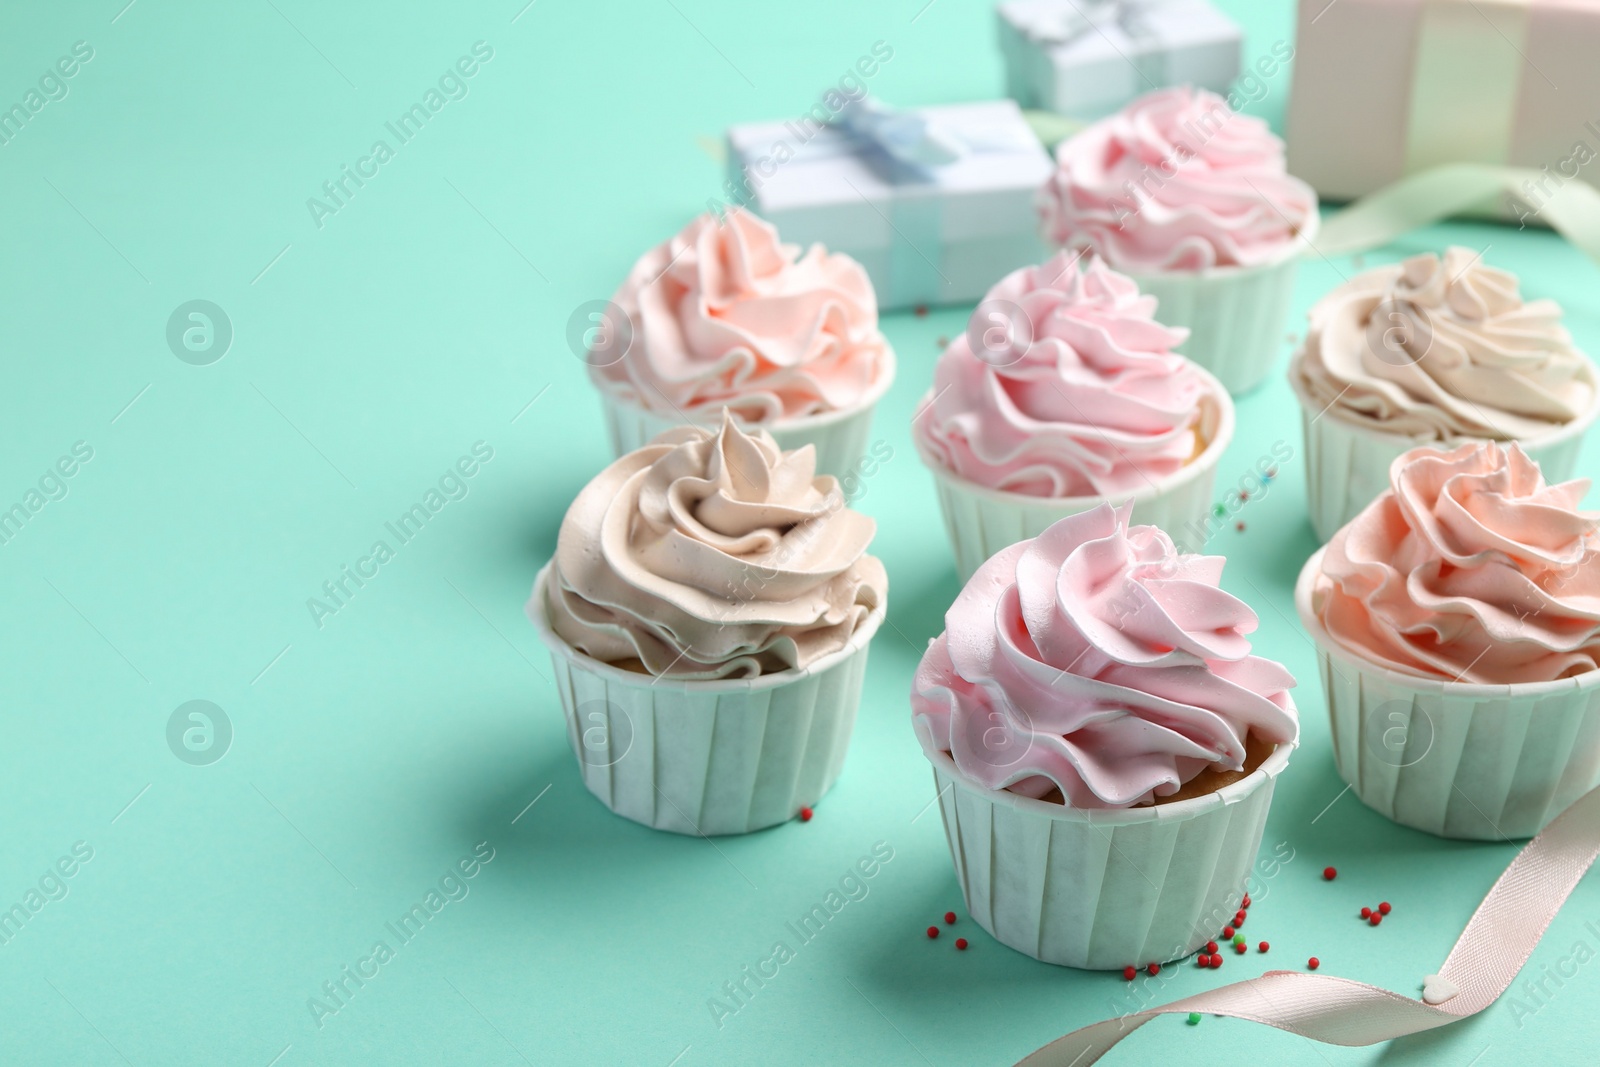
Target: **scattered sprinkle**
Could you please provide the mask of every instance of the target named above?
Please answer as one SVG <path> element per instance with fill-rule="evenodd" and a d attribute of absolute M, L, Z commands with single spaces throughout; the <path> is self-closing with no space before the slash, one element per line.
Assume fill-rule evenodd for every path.
<path fill-rule="evenodd" d="M 814 812 L 812 808 L 808 807 L 802 807 L 799 812 L 800 818 L 802 822 L 808 822 L 812 819 Z"/>
<path fill-rule="evenodd" d="M 1131 965 L 1127 965 L 1123 970 L 1123 975 L 1126 981 L 1132 981 L 1136 976 L 1137 972 L 1136 968 Z"/>
<path fill-rule="evenodd" d="M 1270 947 L 1269 942 L 1265 941 L 1261 941 L 1258 946 L 1258 950 L 1260 953 L 1264 953 L 1268 952 Z"/>
<path fill-rule="evenodd" d="M 949 342 L 948 338 L 944 336 L 937 337 L 936 343 L 938 348 L 943 349 L 948 347 Z"/>
<path fill-rule="evenodd" d="M 1320 962 L 1318 958 L 1313 956 L 1308 961 L 1308 969 L 1315 970 L 1320 966 Z"/>
<path fill-rule="evenodd" d="M 1232 941 L 1236 946 L 1246 944 L 1246 937 L 1241 933 L 1237 933 Z"/>
<path fill-rule="evenodd" d="M 957 938 L 955 942 L 955 947 L 959 950 L 966 950 L 968 946 L 968 941 L 964 938 Z"/>
<path fill-rule="evenodd" d="M 1236 531 L 1242 532 L 1246 529 L 1244 521 L 1237 521 L 1236 524 Z"/>
<path fill-rule="evenodd" d="M 1206 953 L 1213 953 L 1217 951 L 1218 945 L 1216 941 L 1208 941 L 1206 947 Z"/>
<path fill-rule="evenodd" d="M 1146 971 L 1149 975 L 1154 976 L 1158 974 L 1160 970 L 1160 965 L 1155 962 L 1151 962 L 1145 967 Z"/>
<path fill-rule="evenodd" d="M 939 935 L 939 930 L 937 926 L 929 926 L 927 929 L 927 937 L 931 939 L 936 939 Z"/>
<path fill-rule="evenodd" d="M 1242 901 L 1242 907 L 1246 909 L 1250 907 L 1252 902 L 1251 897 L 1247 894 L 1245 894 Z"/>
<path fill-rule="evenodd" d="M 929 309 L 925 304 L 918 304 L 913 309 L 913 313 L 918 317 L 926 317 Z"/>
<path fill-rule="evenodd" d="M 944 915 L 944 920 L 946 924 L 953 925 L 957 920 L 957 916 L 955 912 L 951 911 L 947 911 Z"/>
<path fill-rule="evenodd" d="M 1389 915 L 1392 909 L 1390 902 L 1381 902 L 1378 908 L 1378 912 L 1383 915 Z"/>
<path fill-rule="evenodd" d="M 1234 927 L 1230 925 L 1224 927 L 1221 933 L 1222 940 L 1231 940 L 1235 933 Z"/>
<path fill-rule="evenodd" d="M 1237 941 L 1234 946 L 1237 954 L 1244 954 L 1248 949 L 1247 944 L 1242 941 Z"/>
<path fill-rule="evenodd" d="M 1187 1019 L 1187 1025 L 1194 1026 L 1199 1024 L 1201 1020 L 1201 1015 L 1197 1012 L 1190 1012 Z"/>
<path fill-rule="evenodd" d="M 1213 953 L 1210 958 L 1210 965 L 1213 969 L 1222 967 L 1223 957 L 1218 953 Z"/>
<path fill-rule="evenodd" d="M 1379 913 L 1375 912 L 1370 915 L 1368 922 L 1375 927 L 1381 923 L 1383 916 Z"/>
<path fill-rule="evenodd" d="M 1214 505 L 1213 512 L 1217 517 L 1226 517 L 1227 513 L 1226 507 L 1223 504 L 1219 503 Z"/>
<path fill-rule="evenodd" d="M 1249 491 L 1241 489 L 1239 492 L 1240 499 L 1243 501 L 1248 501 L 1250 497 L 1249 496 Z"/>
<path fill-rule="evenodd" d="M 1337 875 L 1336 867 L 1330 866 L 1324 868 L 1322 873 L 1325 880 L 1331 881 L 1335 879 Z"/>
<path fill-rule="evenodd" d="M 1372 909 L 1364 906 L 1361 910 L 1361 918 L 1364 920 L 1370 919 L 1372 913 Z"/>

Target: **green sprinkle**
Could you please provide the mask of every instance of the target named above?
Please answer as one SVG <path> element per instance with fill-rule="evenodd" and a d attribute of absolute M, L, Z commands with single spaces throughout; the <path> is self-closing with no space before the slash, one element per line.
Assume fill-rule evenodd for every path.
<path fill-rule="evenodd" d="M 1233 942 L 1236 946 L 1246 944 L 1246 937 L 1241 933 L 1236 933 Z"/>
<path fill-rule="evenodd" d="M 1201 1020 L 1201 1014 L 1197 1012 L 1191 1012 L 1188 1016 L 1187 1022 L 1191 1027 L 1199 1024 Z"/>
<path fill-rule="evenodd" d="M 1214 505 L 1213 512 L 1217 517 L 1226 517 L 1227 513 L 1226 507 L 1223 504 L 1219 503 Z"/>

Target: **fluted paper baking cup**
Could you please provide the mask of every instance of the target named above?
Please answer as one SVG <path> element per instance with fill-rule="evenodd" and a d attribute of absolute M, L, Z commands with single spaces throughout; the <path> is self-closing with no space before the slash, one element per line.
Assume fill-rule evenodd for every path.
<path fill-rule="evenodd" d="M 1133 501 L 1132 523 L 1155 525 L 1167 532 L 1182 549 L 1201 552 L 1211 528 L 1208 522 L 1218 462 L 1234 435 L 1235 415 L 1231 398 L 1214 377 L 1202 369 L 1200 373 L 1216 403 L 1203 410 L 1200 430 L 1209 442 L 1199 456 L 1172 475 L 1150 479 L 1131 492 L 1112 497 L 1096 496 L 1048 498 L 987 488 L 954 473 L 927 452 L 918 431 L 913 432 L 923 464 L 933 473 L 941 510 L 963 583 L 989 557 L 1012 543 L 1035 537 L 1060 518 L 1090 510 L 1107 501 L 1117 505 Z"/>
<path fill-rule="evenodd" d="M 1298 239 L 1288 245 L 1278 260 L 1254 267 L 1218 267 L 1201 270 L 1143 273 L 1112 266 L 1136 280 L 1141 291 L 1158 298 L 1155 318 L 1164 325 L 1187 328 L 1191 335 L 1177 350 L 1216 376 L 1234 397 L 1248 392 L 1262 383 L 1271 371 L 1284 344 L 1300 257 L 1318 230 L 1318 215 L 1311 213 Z"/>
<path fill-rule="evenodd" d="M 1425 444 L 1448 448 L 1461 442 L 1381 432 L 1346 419 L 1336 410 L 1310 396 L 1298 371 L 1299 355 L 1290 366 L 1289 380 L 1301 404 L 1306 458 L 1308 511 L 1317 537 L 1324 543 L 1389 487 L 1389 473 L 1392 462 L 1406 451 Z M 1568 480 L 1574 471 L 1585 433 L 1600 415 L 1600 392 L 1589 411 L 1553 433 L 1516 442 L 1539 464 L 1548 483 Z"/>
<path fill-rule="evenodd" d="M 1239 906 L 1259 849 L 1275 783 L 1299 739 L 1278 746 L 1254 773 L 1211 794 L 1168 804 L 1112 810 L 1075 809 L 983 787 L 963 777 L 946 753 L 933 758 L 934 776 L 949 847 L 968 913 L 999 942 L 1041 961 L 1091 970 L 1119 970 L 1128 965 L 1171 961 L 1195 952 L 1227 924 Z"/>
<path fill-rule="evenodd" d="M 860 472 L 861 461 L 868 447 L 873 410 L 891 386 L 896 368 L 894 352 L 886 346 L 885 372 L 856 408 L 762 424 L 783 450 L 790 451 L 811 443 L 817 452 L 817 473 L 843 478 Z M 692 416 L 672 410 L 661 411 L 642 408 L 599 384 L 609 439 L 615 456 L 619 458 L 650 442 L 663 431 L 687 424 L 697 425 L 714 430 L 721 424 L 722 408 L 696 410 Z M 747 430 L 752 427 L 740 420 Z"/>
<path fill-rule="evenodd" d="M 571 745 L 586 787 L 614 813 L 659 830 L 707 836 L 746 833 L 782 823 L 822 798 L 839 776 L 857 713 L 870 641 L 885 616 L 883 603 L 863 621 L 845 647 L 804 667 L 749 679 L 685 681 L 628 671 L 597 661 L 574 648 L 552 630 L 546 612 L 547 564 L 538 575 L 528 613 L 550 653 Z"/>
<path fill-rule="evenodd" d="M 1304 626 L 1316 644 L 1339 774 L 1364 804 L 1395 822 L 1448 839 L 1509 840 L 1532 837 L 1576 799 L 1600 783 L 1600 670 L 1552 682 L 1494 685 L 1431 680 L 1380 667 L 1335 644 L 1321 625 L 1314 589 L 1325 549 L 1320 549 L 1307 561 L 1296 586 L 1296 606 Z"/>

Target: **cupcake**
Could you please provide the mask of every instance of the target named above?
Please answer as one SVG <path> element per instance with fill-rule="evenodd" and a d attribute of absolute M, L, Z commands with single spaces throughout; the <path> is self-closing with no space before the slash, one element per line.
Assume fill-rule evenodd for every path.
<path fill-rule="evenodd" d="M 1498 840 L 1529 837 L 1600 781 L 1600 514 L 1578 511 L 1587 480 L 1550 485 L 1520 446 L 1473 441 L 1449 450 L 1423 446 L 1398 457 L 1390 469 L 1391 486 L 1306 562 L 1295 595 L 1302 622 L 1317 646 L 1339 772 L 1365 804 L 1399 823 L 1446 837 Z"/>
<path fill-rule="evenodd" d="M 879 329 L 875 292 L 864 270 L 855 260 L 814 245 L 802 255 L 798 247 L 780 243 L 775 228 L 741 208 L 721 218 L 705 214 L 639 260 L 615 296 L 585 358 L 602 398 L 612 445 L 619 458 L 651 440 L 663 430 L 687 424 L 715 429 L 725 409 L 745 424 L 766 428 L 784 450 L 814 445 L 819 471 L 843 477 L 857 471 L 866 447 L 873 407 L 888 389 L 894 375 L 894 354 Z"/>
<path fill-rule="evenodd" d="M 1091 125 L 1057 147 L 1057 170 L 1039 194 L 1044 237 L 1059 246 L 1094 249 L 1114 269 L 1131 275 L 1143 291 L 1159 298 L 1162 322 L 1190 330 L 1182 352 L 1214 374 L 1235 395 L 1248 391 L 1267 377 L 1279 348 L 1293 292 L 1299 254 L 1315 235 L 1319 219 L 1315 192 L 1286 171 L 1284 145 L 1260 119 L 1234 113 L 1223 98 L 1205 90 L 1181 87 L 1146 94 L 1120 112 Z"/>
<path fill-rule="evenodd" d="M 916 672 L 911 699 L 915 732 L 932 766 L 949 844 L 969 914 L 1001 942 L 1045 962 L 1092 969 L 1114 969 L 1183 957 L 1216 936 L 1237 910 L 1259 846 L 1275 781 L 1298 741 L 1298 720 L 1289 691 L 1295 681 L 1281 665 L 1249 654 L 1256 614 L 1218 587 L 1224 560 L 1181 552 L 1154 526 L 1128 526 L 1129 509 L 1103 506 L 1059 520 L 1035 539 L 1008 546 L 981 566 L 945 615 L 946 630 L 931 642 Z"/>
<path fill-rule="evenodd" d="M 586 786 L 614 812 L 658 829 L 706 835 L 750 832 L 786 820 L 824 795 L 839 773 L 859 701 L 869 642 L 885 615 L 887 582 L 882 564 L 865 552 L 876 530 L 873 520 L 847 508 L 835 478 L 815 475 L 815 453 L 809 446 L 784 453 L 765 430 L 744 430 L 725 412 L 717 430 L 678 427 L 611 464 L 580 492 L 563 519 L 554 559 L 539 574 L 526 610 L 550 650 L 569 734 Z"/>
<path fill-rule="evenodd" d="M 1289 378 L 1302 403 L 1309 470 L 1307 502 L 1318 539 L 1326 541 L 1384 490 L 1391 462 L 1417 445 L 1475 439 L 1518 442 L 1552 480 L 1562 481 L 1572 474 L 1584 433 L 1600 412 L 1596 370 L 1561 325 L 1561 310 L 1552 300 L 1522 301 L 1515 276 L 1482 264 L 1480 253 L 1454 246 L 1441 257 L 1429 253 L 1362 273 L 1331 291 L 1312 308 L 1305 342 L 1292 361 Z"/>
<path fill-rule="evenodd" d="M 1155 321 L 1156 301 L 1098 259 L 1061 253 L 1043 265 L 1019 270 L 1002 279 L 976 308 L 966 332 L 949 346 L 936 364 L 934 385 L 914 418 L 913 436 L 924 463 L 931 469 L 962 580 L 999 549 L 1037 534 L 1064 516 L 1092 509 L 1102 501 L 1132 502 L 1135 519 L 1161 526 L 1181 541 L 1203 542 L 1217 463 L 1233 434 L 1234 412 L 1229 394 L 1214 377 L 1174 351 L 1186 334 Z"/>

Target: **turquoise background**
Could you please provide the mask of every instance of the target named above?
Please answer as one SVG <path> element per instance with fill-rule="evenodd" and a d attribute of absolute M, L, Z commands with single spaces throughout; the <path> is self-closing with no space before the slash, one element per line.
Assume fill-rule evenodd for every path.
<path fill-rule="evenodd" d="M 731 122 L 796 116 L 879 39 L 895 50 L 870 87 L 897 104 L 987 99 L 1002 85 L 990 4 L 968 0 L 762 5 L 673 0 L 341 4 L 103 0 L 8 7 L 0 22 L 0 103 L 10 106 L 80 40 L 94 55 L 0 152 L 0 504 L 17 502 L 80 440 L 94 455 L 0 552 L 4 605 L 0 909 L 20 901 L 76 842 L 93 854 L 0 950 L 0 1062 L 11 1064 L 822 1064 L 1008 1064 L 1053 1037 L 1127 1006 L 1122 979 L 1043 966 L 995 943 L 966 918 L 935 942 L 921 931 L 961 902 L 905 700 L 915 660 L 958 587 L 931 488 L 906 432 L 942 337 L 962 329 L 964 309 L 885 317 L 901 373 L 875 424 L 894 452 L 862 496 L 891 576 L 891 624 L 877 636 L 853 752 L 813 822 L 715 842 L 654 833 L 612 816 L 581 787 L 542 650 L 521 608 L 568 501 L 608 459 L 596 398 L 563 336 L 574 307 L 608 295 L 636 256 L 680 227 L 721 184 L 705 148 Z M 1394 827 L 1340 792 L 1310 645 L 1291 619 L 1290 584 L 1314 544 L 1304 514 L 1304 468 L 1294 459 L 1211 545 L 1230 559 L 1224 583 L 1261 612 L 1257 647 L 1299 676 L 1305 741 L 1280 786 L 1266 838 L 1295 852 L 1252 910 L 1247 933 L 1274 945 L 1208 972 L 1181 965 L 1151 984 L 1159 1001 L 1320 956 L 1324 969 L 1414 995 L 1515 848 L 1438 840 Z M 1241 1021 L 1158 1019 L 1106 1062 L 1496 1064 L 1587 1060 L 1600 1037 L 1600 964 L 1587 965 L 1519 1028 L 1507 1003 L 1445 1031 L 1368 1050 L 1325 1047 Z M 1528 295 L 1558 298 L 1581 345 L 1600 351 L 1596 268 L 1551 234 L 1476 224 L 1432 228 L 1367 259 L 1375 263 L 1458 240 L 1522 275 Z M 894 854 L 855 901 L 720 1030 L 706 1004 L 880 841 Z M 479 440 L 494 450 L 468 487 L 319 629 L 305 605 Z M 478 40 L 494 50 L 466 88 L 319 228 L 305 205 Z M 1299 411 L 1280 375 L 1239 405 L 1239 432 L 1219 471 L 1222 487 L 1281 439 L 1300 451 Z M 194 298 L 221 305 L 234 330 L 226 357 L 202 367 L 178 360 L 165 342 L 168 316 Z M 222 707 L 234 735 L 221 761 L 192 767 L 168 750 L 168 718 L 196 698 Z M 410 944 L 386 930 L 479 843 L 494 857 Z M 1532 960 L 1554 964 L 1580 939 L 1600 949 L 1600 885 L 1581 884 Z M 319 1027 L 307 1002 L 382 938 L 395 955 Z M 1228 0 L 1254 58 L 1293 32 L 1291 5 Z M 1355 268 L 1347 259 L 1305 264 L 1290 334 L 1313 299 Z M 1282 72 L 1252 110 L 1280 121 L 1290 79 Z M 1380 929 L 1359 925 L 1355 910 L 1387 898 L 1396 911 Z"/>

